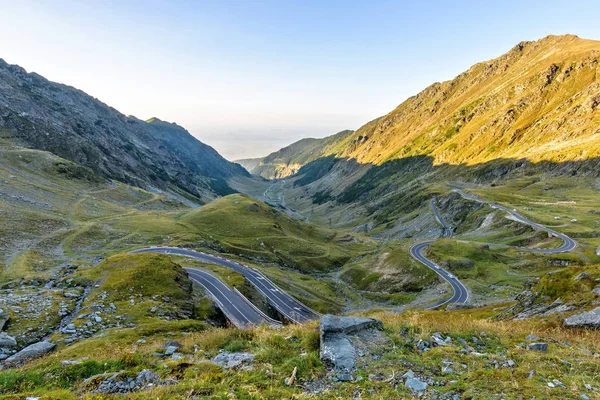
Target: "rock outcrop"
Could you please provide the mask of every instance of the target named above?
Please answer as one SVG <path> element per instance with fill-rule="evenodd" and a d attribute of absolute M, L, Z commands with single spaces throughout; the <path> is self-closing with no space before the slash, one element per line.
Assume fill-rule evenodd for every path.
<path fill-rule="evenodd" d="M 37 343 L 32 344 L 26 347 L 10 357 L 6 359 L 5 364 L 6 366 L 13 367 L 22 365 L 32 360 L 40 357 L 50 352 L 55 349 L 55 344 L 49 341 L 42 341 Z"/>
<path fill-rule="evenodd" d="M 600 307 L 598 307 L 593 310 L 574 315 L 563 320 L 563 325 L 567 327 L 586 328 L 600 329 Z"/>
<path fill-rule="evenodd" d="M 350 371 L 355 367 L 356 359 L 356 347 L 375 342 L 380 341 L 382 337 L 379 330 L 383 329 L 383 323 L 378 320 L 369 318 L 347 317 L 336 316 L 327 314 L 321 318 L 320 333 L 320 359 L 329 367 L 341 371 Z"/>

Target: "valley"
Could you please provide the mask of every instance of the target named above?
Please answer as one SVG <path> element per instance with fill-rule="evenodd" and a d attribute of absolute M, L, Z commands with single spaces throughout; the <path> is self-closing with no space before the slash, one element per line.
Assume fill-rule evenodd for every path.
<path fill-rule="evenodd" d="M 264 157 L 230 162 L 179 125 L 154 118 L 144 121 L 124 115 L 85 93 L 0 61 L 0 399 L 224 398 L 415 398 L 450 399 L 501 398 L 593 398 L 599 393 L 600 319 L 600 181 L 598 166 L 600 42 L 564 35 L 521 43 L 496 59 L 474 65 L 451 81 L 433 84 L 387 114 L 353 130 L 345 130 L 322 139 L 303 139 Z"/>

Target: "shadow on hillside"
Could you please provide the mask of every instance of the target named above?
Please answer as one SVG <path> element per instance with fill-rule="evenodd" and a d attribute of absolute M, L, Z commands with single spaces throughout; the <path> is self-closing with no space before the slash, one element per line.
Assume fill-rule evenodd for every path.
<path fill-rule="evenodd" d="M 400 209 L 404 212 L 415 210 L 436 194 L 426 187 L 431 184 L 442 183 L 450 181 L 461 181 L 470 183 L 500 185 L 511 179 L 529 177 L 541 180 L 559 176 L 570 177 L 600 176 L 600 157 L 581 161 L 554 162 L 550 161 L 532 162 L 526 159 L 499 159 L 484 163 L 472 165 L 460 164 L 433 164 L 433 157 L 423 155 L 407 157 L 389 161 L 380 165 L 362 164 L 353 159 L 337 158 L 330 156 L 318 159 L 302 167 L 295 176 L 294 186 L 304 186 L 316 183 L 321 190 L 312 195 L 313 203 L 321 204 L 332 201 L 343 204 L 358 202 L 365 205 L 369 214 L 374 214 L 378 223 L 383 223 Z M 353 180 L 351 184 L 343 183 L 345 179 Z M 336 188 L 347 186 L 341 193 Z"/>

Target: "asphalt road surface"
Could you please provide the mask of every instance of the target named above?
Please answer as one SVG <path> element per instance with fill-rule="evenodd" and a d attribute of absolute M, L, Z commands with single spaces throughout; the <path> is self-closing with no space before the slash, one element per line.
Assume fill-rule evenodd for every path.
<path fill-rule="evenodd" d="M 213 299 L 229 320 L 238 328 L 248 328 L 254 326 L 258 326 L 262 324 L 272 326 L 282 326 L 281 322 L 271 319 L 259 310 L 246 298 L 238 292 L 229 288 L 219 279 L 208 272 L 192 268 L 185 268 L 190 279 L 202 286 Z"/>
<path fill-rule="evenodd" d="M 262 274 L 256 270 L 250 267 L 234 261 L 197 251 L 193 250 L 175 247 L 157 247 L 139 249 L 131 252 L 151 252 L 184 256 L 194 258 L 205 262 L 219 265 L 233 270 L 241 274 L 267 298 L 270 304 L 284 316 L 292 322 L 301 323 L 320 318 L 320 314 L 311 309 L 281 289 Z"/>
<path fill-rule="evenodd" d="M 559 238 L 563 240 L 563 245 L 556 248 L 539 248 L 517 247 L 529 251 L 548 254 L 569 252 L 575 249 L 577 245 L 575 241 L 566 235 L 529 220 L 519 214 L 514 210 L 496 203 L 484 201 L 475 196 L 466 193 L 459 189 L 454 190 L 466 199 L 488 205 L 493 208 L 502 210 L 508 213 L 516 221 L 529 225 L 535 229 L 545 231 L 551 235 Z M 426 308 L 429 309 L 434 309 L 446 304 L 453 303 L 466 303 L 469 298 L 469 293 L 465 286 L 453 275 L 443 269 L 423 255 L 423 250 L 435 241 L 431 240 L 413 245 L 410 249 L 411 256 L 433 270 L 452 286 L 454 293 L 448 300 L 441 300 Z M 442 237 L 451 237 L 453 232 L 451 228 L 444 221 L 435 204 L 435 199 L 431 199 L 430 205 L 436 219 L 443 228 Z"/>
<path fill-rule="evenodd" d="M 425 308 L 428 309 L 434 309 L 446 304 L 453 303 L 467 303 L 469 299 L 469 293 L 466 287 L 452 274 L 446 271 L 430 260 L 425 257 L 421 252 L 435 241 L 431 240 L 431 241 L 422 242 L 411 246 L 410 251 L 411 256 L 434 271 L 451 285 L 454 293 L 449 299 L 441 300 Z"/>
<path fill-rule="evenodd" d="M 423 254 L 424 249 L 426 248 L 434 242 L 434 240 L 423 242 L 411 246 L 410 251 L 411 256 L 423 264 L 431 269 L 451 285 L 454 293 L 449 299 L 441 300 L 425 308 L 428 309 L 434 309 L 450 303 L 467 303 L 469 298 L 469 293 L 465 285 L 460 282 L 457 277 L 442 268 L 432 261 L 426 258 Z M 453 233 L 452 229 L 444 221 L 435 204 L 435 200 L 433 197 L 430 202 L 430 206 L 434 214 L 436 219 L 443 229 L 441 237 L 451 237 Z"/>

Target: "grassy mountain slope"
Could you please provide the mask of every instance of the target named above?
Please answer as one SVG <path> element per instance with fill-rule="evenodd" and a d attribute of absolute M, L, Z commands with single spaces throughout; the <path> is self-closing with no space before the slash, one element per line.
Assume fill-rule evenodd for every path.
<path fill-rule="evenodd" d="M 207 201 L 218 195 L 233 193 L 225 179 L 238 175 L 248 175 L 240 165 L 226 161 L 213 149 L 197 140 L 181 127 L 155 119 L 144 121 L 126 116 L 83 92 L 68 86 L 51 82 L 34 73 L 29 73 L 17 66 L 0 61 L 0 129 L 8 132 L 26 147 L 49 151 L 61 157 L 87 167 L 106 177 L 144 188 L 152 186 L 184 195 L 195 200 Z"/>
<path fill-rule="evenodd" d="M 473 165 L 500 158 L 526 158 L 532 161 L 548 160 L 559 162 L 570 160 L 584 160 L 600 155 L 599 134 L 600 106 L 600 42 L 568 36 L 550 36 L 535 42 L 522 42 L 498 58 L 477 64 L 451 81 L 434 84 L 404 102 L 388 114 L 362 127 L 354 134 L 352 143 L 336 155 L 354 159 L 361 163 L 381 164 L 387 161 L 410 156 L 427 155 L 433 157 L 434 165 L 445 163 Z"/>
<path fill-rule="evenodd" d="M 311 217 L 311 221 L 333 220 L 333 225 L 349 227 L 368 222 L 392 229 L 395 219 L 411 213 L 418 215 L 428 212 L 426 203 L 433 195 L 447 193 L 446 182 L 457 180 L 499 185 L 512 179 L 526 175 L 567 176 L 597 176 L 600 163 L 600 79 L 600 42 L 568 36 L 550 36 L 535 42 L 522 42 L 505 54 L 493 60 L 477 64 L 451 81 L 434 84 L 404 102 L 388 114 L 368 123 L 344 140 L 344 147 L 305 164 L 290 181 L 296 186 L 285 194 L 289 206 Z"/>
<path fill-rule="evenodd" d="M 304 165 L 319 158 L 342 150 L 347 145 L 346 140 L 354 131 L 346 130 L 333 135 L 320 139 L 315 139 L 311 138 L 303 139 L 270 154 L 259 161 L 258 165 L 250 169 L 252 174 L 261 176 L 268 179 L 280 179 L 294 174 Z"/>

